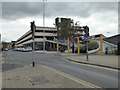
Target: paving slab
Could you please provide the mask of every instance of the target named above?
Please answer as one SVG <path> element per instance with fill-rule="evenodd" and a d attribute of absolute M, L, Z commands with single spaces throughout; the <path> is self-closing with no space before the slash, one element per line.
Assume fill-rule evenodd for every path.
<path fill-rule="evenodd" d="M 2 79 L 2 88 L 87 88 L 87 86 L 86 86 L 81 83 L 79 83 L 69 78 L 63 76 L 55 72 L 48 68 L 46 68 L 42 65 L 38 65 L 38 63 L 35 67 L 29 66 L 22 67 L 18 68 L 3 72 L 2 75 L 3 76 Z"/>

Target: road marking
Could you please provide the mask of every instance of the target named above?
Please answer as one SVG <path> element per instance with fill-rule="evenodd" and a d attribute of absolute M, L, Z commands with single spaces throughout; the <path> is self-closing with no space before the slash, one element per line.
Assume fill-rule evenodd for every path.
<path fill-rule="evenodd" d="M 81 63 L 79 63 L 72 61 L 66 60 L 69 61 L 71 63 L 78 64 L 86 66 L 97 67 L 98 68 L 110 70 L 118 72 L 120 72 L 120 70 L 118 70 L 110 68 L 98 66 L 85 64 Z"/>
<path fill-rule="evenodd" d="M 102 87 L 100 87 L 96 85 L 90 83 L 86 81 L 82 80 L 78 78 L 68 74 L 57 70 L 47 66 L 44 65 L 42 66 L 53 71 L 65 77 L 77 82 L 84 85 L 85 86 L 87 87 L 85 88 L 99 88 L 100 89 L 101 88 L 102 90 Z M 103 90 L 104 90 L 105 89 L 103 89 Z"/>

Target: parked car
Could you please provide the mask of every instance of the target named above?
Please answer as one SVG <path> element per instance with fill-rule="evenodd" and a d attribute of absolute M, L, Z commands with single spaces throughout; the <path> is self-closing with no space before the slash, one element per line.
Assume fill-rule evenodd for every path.
<path fill-rule="evenodd" d="M 9 51 L 9 49 L 8 48 L 4 48 L 4 51 Z"/>
<path fill-rule="evenodd" d="M 30 47 L 25 48 L 29 51 L 32 51 L 32 48 Z"/>

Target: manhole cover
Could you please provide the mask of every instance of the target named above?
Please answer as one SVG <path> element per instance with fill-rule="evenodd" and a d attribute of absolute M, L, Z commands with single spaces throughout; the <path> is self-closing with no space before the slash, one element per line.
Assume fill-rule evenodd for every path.
<path fill-rule="evenodd" d="M 45 77 L 33 77 L 35 78 L 30 78 L 29 80 L 32 84 L 33 85 L 44 83 L 46 83 L 50 81 Z"/>

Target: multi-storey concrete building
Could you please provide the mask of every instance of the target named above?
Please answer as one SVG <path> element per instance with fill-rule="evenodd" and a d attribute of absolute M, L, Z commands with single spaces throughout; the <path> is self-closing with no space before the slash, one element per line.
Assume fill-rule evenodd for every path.
<path fill-rule="evenodd" d="M 35 48 L 39 50 L 43 50 L 43 49 L 44 35 L 45 37 L 45 47 L 46 45 L 45 49 L 48 50 L 55 50 L 56 46 L 56 41 L 55 40 L 57 37 L 57 29 L 53 27 L 36 27 L 35 34 L 35 39 L 34 37 L 35 44 Z M 32 31 L 30 30 L 27 32 L 18 39 L 16 43 L 15 47 L 32 47 L 33 40 L 32 37 Z"/>

